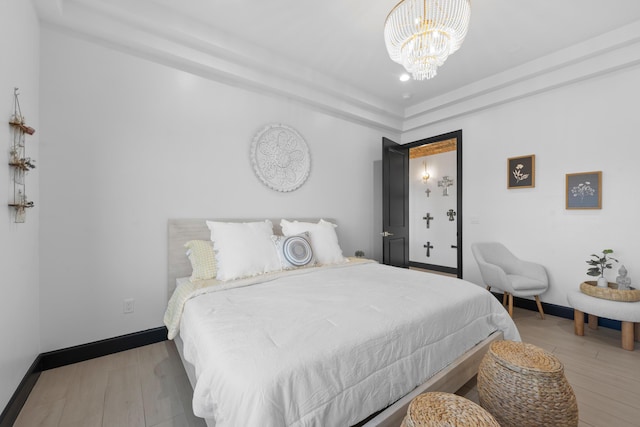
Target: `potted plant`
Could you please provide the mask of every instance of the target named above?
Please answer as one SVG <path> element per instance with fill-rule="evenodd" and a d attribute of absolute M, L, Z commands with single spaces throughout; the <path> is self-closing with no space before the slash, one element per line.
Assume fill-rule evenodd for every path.
<path fill-rule="evenodd" d="M 602 287 L 608 287 L 608 282 L 606 278 L 604 278 L 604 273 L 605 269 L 611 269 L 612 265 L 610 261 L 618 262 L 618 260 L 610 256 L 614 251 L 610 249 L 606 249 L 602 251 L 602 255 L 591 254 L 592 259 L 585 261 L 591 266 L 586 273 L 591 276 L 600 276 L 597 281 L 597 286 Z"/>

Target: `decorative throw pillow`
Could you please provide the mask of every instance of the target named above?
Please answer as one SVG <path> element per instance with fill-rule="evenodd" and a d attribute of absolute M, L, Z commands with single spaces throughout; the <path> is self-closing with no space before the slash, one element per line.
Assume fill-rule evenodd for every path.
<path fill-rule="evenodd" d="M 318 223 L 314 223 L 293 221 L 293 222 L 282 219 L 281 224 L 282 231 L 285 236 L 290 236 L 305 232 L 309 233 L 311 240 L 311 245 L 316 261 L 321 264 L 333 264 L 346 262 L 347 260 L 343 255 L 342 250 L 339 245 L 337 235 L 335 231 L 337 225 L 321 219 Z"/>
<path fill-rule="evenodd" d="M 310 242 L 310 237 L 308 232 L 307 232 L 291 236 L 271 236 L 277 250 L 281 264 L 283 269 L 291 269 L 306 266 L 311 266 L 315 264 L 314 254 Z"/>
<path fill-rule="evenodd" d="M 276 249 L 271 239 L 273 224 L 268 220 L 262 222 L 232 223 L 205 221 L 211 232 L 211 238 L 215 252 L 217 267 L 216 279 L 224 281 L 253 276 L 273 271 L 278 271 L 282 269 Z"/>
<path fill-rule="evenodd" d="M 212 279 L 216 277 L 216 261 L 212 243 L 211 241 L 197 240 L 193 240 L 186 243 L 184 246 L 187 250 L 186 254 L 192 266 L 192 274 L 190 278 L 191 281 Z"/>

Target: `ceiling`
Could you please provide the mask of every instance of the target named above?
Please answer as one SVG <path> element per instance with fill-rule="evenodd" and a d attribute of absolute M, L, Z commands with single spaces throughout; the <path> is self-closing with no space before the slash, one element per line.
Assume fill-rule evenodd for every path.
<path fill-rule="evenodd" d="M 155 36 L 201 50 L 197 60 L 228 78 L 235 72 L 231 64 L 240 64 L 251 84 L 277 85 L 276 76 L 289 82 L 299 82 L 309 88 L 333 92 L 335 96 L 350 96 L 349 102 L 391 111 L 401 118 L 407 117 L 407 109 L 504 72 L 590 40 L 629 24 L 640 23 L 640 0 L 540 0 L 536 1 L 472 0 L 471 25 L 464 44 L 440 68 L 436 77 L 430 80 L 399 82 L 403 68 L 388 58 L 383 39 L 383 23 L 396 0 L 325 0 L 319 1 L 277 0 L 36 0 L 42 20 L 58 25 L 72 27 L 77 31 L 127 44 L 126 36 L 141 44 L 139 30 L 155 28 Z M 128 24 L 139 29 L 108 33 L 100 25 L 124 26 Z M 221 65 L 201 56 L 203 52 L 225 63 Z M 592 49 L 600 49 L 597 42 Z"/>
<path fill-rule="evenodd" d="M 415 103 L 440 94 L 604 33 L 634 21 L 640 19 L 640 2 L 636 0 L 552 0 L 530 1 L 498 0 L 477 0 L 472 2 L 472 15 L 470 29 L 462 48 L 448 59 L 435 78 L 427 81 L 412 81 L 402 84 L 397 79 L 403 71 L 401 66 L 391 61 L 387 55 L 383 37 L 383 27 L 386 16 L 398 0 L 373 1 L 369 0 L 324 0 L 315 2 L 294 0 L 154 0 L 150 2 L 169 8 L 191 19 L 199 20 L 242 40 L 273 52 L 277 55 L 322 72 L 391 102 Z M 411 95 L 411 99 L 402 99 L 405 94 Z"/>

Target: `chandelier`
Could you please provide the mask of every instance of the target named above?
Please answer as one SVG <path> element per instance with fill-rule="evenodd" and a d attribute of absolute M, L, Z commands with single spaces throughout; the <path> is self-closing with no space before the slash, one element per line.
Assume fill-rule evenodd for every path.
<path fill-rule="evenodd" d="M 394 61 L 403 65 L 407 72 L 411 73 L 415 80 L 431 79 L 437 74 L 437 67 L 442 66 L 448 56 L 460 48 L 467 33 L 470 17 L 470 0 L 403 0 L 391 10 L 385 22 L 384 31 L 385 42 L 390 58 Z"/>

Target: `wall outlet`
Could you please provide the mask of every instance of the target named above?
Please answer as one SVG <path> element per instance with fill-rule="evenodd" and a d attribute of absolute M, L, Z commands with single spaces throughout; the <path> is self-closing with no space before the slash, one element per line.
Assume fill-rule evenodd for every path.
<path fill-rule="evenodd" d="M 129 314 L 134 312 L 135 302 L 135 300 L 131 298 L 127 299 L 125 299 L 123 303 L 123 313 L 125 314 Z"/>

